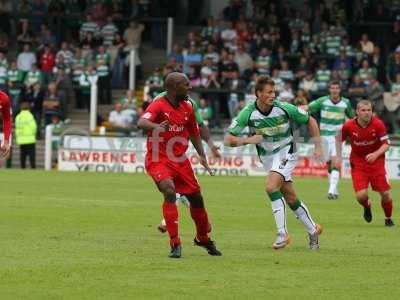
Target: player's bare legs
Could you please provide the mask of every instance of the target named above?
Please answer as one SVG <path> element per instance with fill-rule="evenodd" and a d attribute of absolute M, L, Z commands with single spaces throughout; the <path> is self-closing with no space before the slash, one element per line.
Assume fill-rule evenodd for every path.
<path fill-rule="evenodd" d="M 394 224 L 391 217 L 392 217 L 393 203 L 391 196 L 390 191 L 385 191 L 383 192 L 379 192 L 381 197 L 381 205 L 385 215 L 385 226 L 392 227 L 390 226 L 394 226 Z"/>
<path fill-rule="evenodd" d="M 196 228 L 196 236 L 194 240 L 195 245 L 200 246 L 206 249 L 209 254 L 215 256 L 220 256 L 223 254 L 218 250 L 217 250 L 214 242 L 209 238 L 208 234 L 210 231 L 210 225 L 207 212 L 205 208 L 204 201 L 202 196 L 200 192 L 190 194 L 185 195 L 188 200 L 189 200 L 190 204 L 190 210 L 191 216 L 195 224 Z"/>
<path fill-rule="evenodd" d="M 338 197 L 338 188 L 337 190 L 339 180 L 340 178 L 340 160 L 335 156 L 334 155 L 328 163 L 327 162 L 329 173 L 329 182 L 328 199 L 333 200 L 337 199 Z"/>
<path fill-rule="evenodd" d="M 368 194 L 368 190 L 367 189 L 363 189 L 356 192 L 356 198 L 357 200 L 364 209 L 364 218 L 366 222 L 370 223 L 372 220 L 371 204 L 369 200 Z"/>
<path fill-rule="evenodd" d="M 169 235 L 170 239 L 171 252 L 169 256 L 172 258 L 177 258 L 181 257 L 181 242 L 179 237 L 178 228 L 178 210 L 176 204 L 176 196 L 175 187 L 172 179 L 168 178 L 159 182 L 157 185 L 159 190 L 164 196 L 164 200 L 162 208 L 167 230 Z"/>
<path fill-rule="evenodd" d="M 314 222 L 308 209 L 304 202 L 299 200 L 294 190 L 292 182 L 288 181 L 283 183 L 280 190 L 284 197 L 287 203 L 298 219 L 302 222 L 306 229 L 309 235 L 309 243 L 310 249 L 315 250 L 319 248 L 319 242 L 318 237 L 322 231 L 322 227 Z"/>

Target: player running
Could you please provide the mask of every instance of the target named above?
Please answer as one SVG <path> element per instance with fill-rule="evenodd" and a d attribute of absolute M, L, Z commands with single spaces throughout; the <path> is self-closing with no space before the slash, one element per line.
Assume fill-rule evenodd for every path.
<path fill-rule="evenodd" d="M 9 153 L 10 153 L 11 143 L 11 135 L 12 121 L 11 114 L 10 101 L 9 96 L 5 93 L 1 91 L 0 92 L 0 108 L 2 116 L 3 122 L 3 138 L 1 142 L 0 149 L 0 156 L 4 158 L 8 157 Z"/>
<path fill-rule="evenodd" d="M 190 212 L 196 226 L 196 236 L 194 240 L 195 245 L 204 247 L 210 255 L 217 256 L 222 255 L 208 235 L 208 216 L 201 193 L 200 188 L 190 163 L 185 154 L 190 139 L 200 157 L 200 162 L 210 175 L 213 175 L 206 158 L 195 119 L 192 105 L 187 101 L 190 84 L 186 75 L 176 72 L 168 74 L 165 81 L 166 95 L 158 100 L 151 103 L 148 107 L 138 123 L 139 128 L 144 129 L 148 131 L 146 160 L 145 165 L 147 173 L 152 177 L 160 191 L 165 196 L 162 208 L 170 241 L 171 251 L 168 257 L 175 258 L 180 258 L 182 249 L 178 229 L 178 210 L 176 204 L 176 193 L 184 195 L 190 201 Z"/>
<path fill-rule="evenodd" d="M 394 226 L 392 219 L 392 214 L 393 204 L 390 193 L 390 189 L 385 168 L 385 153 L 389 148 L 389 140 L 384 123 L 377 117 L 373 115 L 371 102 L 367 100 L 363 100 L 358 103 L 356 111 L 356 118 L 347 121 L 343 126 L 341 140 L 350 140 L 351 149 L 350 160 L 352 181 L 356 196 L 357 201 L 364 207 L 364 220 L 369 223 L 372 219 L 371 204 L 368 197 L 368 187 L 370 183 L 373 190 L 379 192 L 381 196 L 381 205 L 384 211 L 385 217 L 385 226 Z"/>
<path fill-rule="evenodd" d="M 218 148 L 213 142 L 208 128 L 204 123 L 204 121 L 200 113 L 198 103 L 192 98 L 188 96 L 188 99 L 192 105 L 194 110 L 196 121 L 199 127 L 201 139 L 206 142 L 209 147 L 211 151 L 213 156 L 220 159 L 221 155 Z M 176 196 L 176 204 L 181 203 L 187 207 L 190 207 L 190 203 L 186 197 L 177 193 Z M 162 219 L 160 223 L 157 228 L 161 233 L 165 233 L 167 230 L 165 219 Z M 162 98 L 168 94 L 166 92 L 162 92 L 152 100 L 155 101 Z M 211 232 L 211 224 L 209 224 L 209 232 Z"/>
<path fill-rule="evenodd" d="M 266 190 L 271 202 L 272 210 L 274 215 L 278 233 L 275 242 L 271 245 L 275 249 L 284 248 L 290 241 L 286 223 L 286 202 L 300 221 L 304 224 L 309 236 L 309 247 L 313 250 L 320 248 L 318 237 L 322 231 L 322 227 L 314 222 L 309 211 L 304 202 L 298 199 L 292 183 L 292 173 L 297 161 L 296 147 L 290 123 L 306 124 L 315 143 L 314 155 L 320 158 L 322 151 L 317 122 L 306 112 L 288 103 L 281 102 L 275 99 L 275 84 L 269 77 L 261 76 L 256 80 L 255 91 L 258 100 L 249 104 L 243 109 L 232 123 L 225 139 L 225 145 L 235 147 L 250 144 L 255 144 L 259 156 L 265 170 L 269 172 L 266 183 Z M 248 126 L 254 135 L 247 137 L 239 137 L 243 129 Z"/>
<path fill-rule="evenodd" d="M 309 113 L 320 113 L 320 127 L 321 139 L 323 147 L 324 159 L 327 163 L 329 179 L 328 199 L 333 200 L 338 198 L 338 184 L 340 176 L 340 163 L 337 157 L 336 141 L 336 137 L 340 132 L 341 128 L 345 121 L 345 117 L 349 118 L 353 118 L 353 112 L 350 101 L 349 99 L 345 98 L 340 95 L 341 91 L 340 84 L 338 81 L 332 81 L 329 85 L 329 95 L 321 97 L 312 102 L 308 106 Z"/>

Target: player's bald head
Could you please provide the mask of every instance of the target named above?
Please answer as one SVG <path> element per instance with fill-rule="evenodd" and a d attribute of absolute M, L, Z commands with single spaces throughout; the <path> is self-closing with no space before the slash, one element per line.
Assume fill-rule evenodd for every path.
<path fill-rule="evenodd" d="M 174 89 L 175 89 L 177 85 L 188 80 L 187 76 L 183 73 L 177 72 L 171 72 L 166 76 L 165 83 L 165 87 L 167 90 Z"/>
<path fill-rule="evenodd" d="M 169 97 L 174 99 L 178 101 L 187 100 L 189 89 L 190 91 L 190 83 L 188 78 L 185 74 L 177 72 L 173 72 L 169 74 L 168 74 L 165 79 L 165 88 Z"/>

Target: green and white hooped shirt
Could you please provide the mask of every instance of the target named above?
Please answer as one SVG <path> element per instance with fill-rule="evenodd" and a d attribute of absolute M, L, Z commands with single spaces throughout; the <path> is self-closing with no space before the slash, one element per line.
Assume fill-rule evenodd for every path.
<path fill-rule="evenodd" d="M 312 113 L 316 113 L 320 112 L 320 128 L 321 136 L 335 136 L 341 129 L 345 121 L 345 117 L 349 118 L 353 118 L 353 112 L 350 101 L 348 98 L 341 97 L 340 101 L 336 103 L 332 102 L 329 95 L 321 97 L 314 101 L 309 104 L 309 111 Z"/>
<path fill-rule="evenodd" d="M 258 134 L 263 135 L 263 141 L 256 146 L 259 157 L 260 156 L 268 157 L 278 152 L 282 149 L 289 145 L 292 147 L 292 151 L 295 152 L 295 145 L 292 127 L 293 123 L 300 124 L 307 124 L 309 120 L 309 114 L 300 108 L 288 103 L 275 100 L 274 99 L 272 109 L 267 113 L 260 111 L 257 107 L 256 101 L 248 104 L 245 108 L 243 108 L 231 124 L 228 130 L 229 133 L 235 136 L 240 136 L 245 127 L 249 127 L 251 135 Z"/>

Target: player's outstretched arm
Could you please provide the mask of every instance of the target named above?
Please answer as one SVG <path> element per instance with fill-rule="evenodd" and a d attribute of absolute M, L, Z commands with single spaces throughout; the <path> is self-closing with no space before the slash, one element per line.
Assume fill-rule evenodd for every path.
<path fill-rule="evenodd" d="M 154 130 L 158 129 L 161 130 L 165 130 L 168 128 L 169 124 L 168 120 L 166 120 L 160 123 L 155 123 L 144 118 L 140 118 L 138 122 L 138 128 L 145 130 Z"/>
<path fill-rule="evenodd" d="M 214 144 L 211 138 L 209 130 L 204 124 L 200 125 L 199 124 L 200 135 L 202 140 L 206 142 L 208 146 L 211 150 L 214 157 L 219 158 L 221 157 L 221 155 L 219 151 L 219 147 Z"/>
<path fill-rule="evenodd" d="M 314 142 L 314 157 L 318 159 L 322 157 L 322 149 L 321 142 L 320 133 L 317 122 L 314 118 L 310 116 L 309 119 L 307 126 L 308 124 L 308 129 L 313 142 Z"/>
<path fill-rule="evenodd" d="M 206 169 L 208 173 L 212 176 L 214 175 L 214 173 L 209 166 L 207 160 L 205 153 L 200 136 L 201 135 L 190 135 L 190 139 L 199 156 L 200 162 L 205 169 Z"/>
<path fill-rule="evenodd" d="M 231 147 L 236 147 L 243 146 L 249 144 L 259 144 L 261 143 L 263 139 L 262 135 L 255 135 L 248 137 L 238 137 L 229 133 L 225 135 L 224 141 L 224 145 Z"/>

